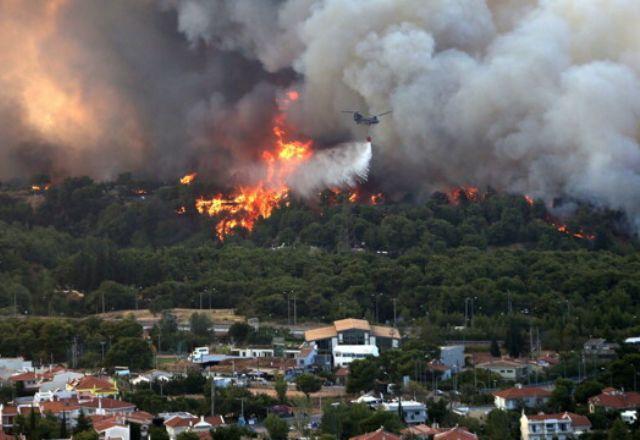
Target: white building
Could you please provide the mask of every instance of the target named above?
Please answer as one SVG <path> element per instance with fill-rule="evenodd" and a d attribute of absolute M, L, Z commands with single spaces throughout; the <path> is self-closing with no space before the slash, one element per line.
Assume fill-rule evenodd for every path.
<path fill-rule="evenodd" d="M 494 397 L 494 404 L 497 409 L 506 410 L 518 410 L 522 408 L 535 408 L 540 407 L 548 402 L 552 393 L 545 389 L 537 387 L 523 387 L 520 385 L 516 385 L 516 387 L 504 389 L 493 393 Z"/>
<path fill-rule="evenodd" d="M 591 430 L 591 423 L 587 417 L 572 413 L 567 412 L 556 414 L 547 414 L 527 415 L 523 412 L 520 420 L 521 424 L 521 440 L 563 440 L 572 439 Z"/>
<path fill-rule="evenodd" d="M 93 422 L 93 428 L 98 434 L 100 440 L 130 440 L 130 426 L 126 423 L 115 418 L 107 418 L 109 419 L 100 420 Z"/>
<path fill-rule="evenodd" d="M 464 349 L 464 345 L 452 345 L 448 346 L 440 346 L 440 363 L 448 367 L 454 371 L 452 372 L 457 372 L 464 368 L 465 364 Z"/>
<path fill-rule="evenodd" d="M 427 422 L 427 412 L 426 405 L 420 402 L 408 400 L 406 401 L 399 401 L 386 402 L 381 405 L 386 410 L 397 414 L 401 405 L 404 422 L 408 424 L 421 424 Z"/>
<path fill-rule="evenodd" d="M 305 331 L 305 341 L 316 350 L 315 364 L 326 367 L 344 367 L 356 359 L 360 359 L 370 356 L 378 357 L 381 351 L 399 346 L 400 335 L 397 329 L 386 326 L 370 325 L 368 321 L 359 319 L 345 319 L 336 321 L 330 326 Z"/>

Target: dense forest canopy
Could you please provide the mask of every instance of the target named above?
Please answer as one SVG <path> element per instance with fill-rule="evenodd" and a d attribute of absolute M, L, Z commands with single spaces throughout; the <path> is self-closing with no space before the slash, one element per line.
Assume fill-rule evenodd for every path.
<path fill-rule="evenodd" d="M 170 185 L 135 180 L 128 174 L 113 182 L 97 183 L 86 177 L 71 178 L 38 192 L 7 184 L 0 187 L 0 309 L 6 314 L 80 317 L 102 311 L 103 303 L 106 311 L 145 307 L 157 312 L 174 307 L 197 307 L 201 292 L 207 292 L 216 308 L 242 307 L 243 313 L 273 320 L 287 319 L 287 292 L 296 292 L 298 317 L 321 322 L 354 315 L 390 322 L 393 318 L 393 299 L 397 299 L 397 316 L 403 325 L 423 324 L 444 333 L 464 324 L 465 300 L 473 302 L 473 322 L 467 322 L 466 337 L 502 337 L 514 322 L 522 329 L 535 325 L 556 348 L 563 348 L 591 335 L 617 338 L 640 332 L 637 317 L 640 313 L 640 260 L 635 239 L 624 235 L 624 219 L 617 213 L 581 206 L 561 225 L 540 202 L 487 190 L 483 196 L 469 201 L 463 194 L 455 202 L 440 192 L 423 201 L 407 200 L 376 205 L 350 203 L 346 194 L 323 193 L 313 204 L 291 199 L 266 219 L 260 220 L 253 231 L 239 230 L 221 243 L 211 231 L 217 219 L 199 215 L 193 207 L 196 196 L 210 190 L 204 184 Z M 590 238 L 576 238 L 578 232 Z"/>

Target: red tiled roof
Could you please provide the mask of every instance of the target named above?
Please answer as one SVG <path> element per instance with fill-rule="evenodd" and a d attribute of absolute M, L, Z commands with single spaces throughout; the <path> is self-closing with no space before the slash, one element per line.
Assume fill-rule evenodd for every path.
<path fill-rule="evenodd" d="M 549 420 L 556 420 L 567 419 L 571 422 L 573 426 L 584 427 L 590 427 L 591 423 L 589 419 L 585 416 L 580 415 L 573 413 L 567 412 L 562 413 L 558 413 L 546 414 L 542 413 L 533 415 L 526 416 L 530 420 L 542 421 Z"/>
<path fill-rule="evenodd" d="M 27 381 L 36 380 L 37 377 L 35 372 L 30 371 L 28 372 L 20 373 L 12 375 L 9 379 L 14 382 Z"/>
<path fill-rule="evenodd" d="M 152 421 L 154 417 L 154 415 L 144 411 L 136 411 L 131 413 L 126 416 L 128 420 L 135 422 L 139 422 L 143 423 Z"/>
<path fill-rule="evenodd" d="M 3 416 L 11 416 L 16 415 L 18 414 L 18 410 L 16 406 L 8 405 L 6 406 L 4 406 L 2 413 Z"/>
<path fill-rule="evenodd" d="M 617 409 L 623 409 L 636 408 L 640 407 L 640 393 L 634 392 L 624 392 L 609 388 L 605 388 L 602 393 L 589 399 L 589 403 L 595 406 Z"/>
<path fill-rule="evenodd" d="M 373 432 L 364 434 L 358 436 L 352 437 L 348 440 L 400 440 L 400 437 L 394 434 L 388 433 L 381 428 Z"/>
<path fill-rule="evenodd" d="M 80 390 L 93 390 L 93 389 L 105 391 L 112 391 L 116 390 L 115 384 L 105 379 L 100 378 L 93 376 L 85 376 L 71 383 L 74 388 Z"/>
<path fill-rule="evenodd" d="M 456 427 L 437 434 L 436 433 L 433 440 L 476 440 L 479 438 L 474 434 L 461 427 Z"/>
<path fill-rule="evenodd" d="M 81 403 L 80 406 L 88 408 L 97 408 L 101 407 L 104 409 L 114 409 L 135 408 L 135 404 L 128 402 L 115 399 L 111 398 L 102 398 L 100 399 L 94 399 L 90 401 Z"/>
<path fill-rule="evenodd" d="M 344 367 L 342 367 L 338 369 L 335 374 L 336 377 L 347 377 L 349 374 L 349 369 Z"/>
<path fill-rule="evenodd" d="M 194 425 L 200 421 L 197 417 L 191 418 L 184 418 L 177 416 L 175 416 L 164 422 L 164 425 L 174 428 L 177 427 L 186 427 Z"/>
<path fill-rule="evenodd" d="M 101 432 L 112 427 L 117 426 L 126 426 L 115 417 L 108 417 L 98 420 L 92 420 L 93 429 L 97 432 Z"/>
<path fill-rule="evenodd" d="M 47 413 L 58 414 L 64 412 L 69 412 L 80 409 L 80 406 L 76 404 L 64 401 L 45 401 L 40 403 L 41 412 Z"/>
<path fill-rule="evenodd" d="M 213 416 L 209 416 L 204 418 L 204 421 L 208 423 L 214 427 L 225 425 L 225 423 L 224 418 L 220 415 L 217 415 Z"/>
<path fill-rule="evenodd" d="M 37 413 L 41 412 L 39 407 L 35 406 L 18 406 L 18 411 L 20 415 L 27 415 L 31 413 L 33 411 Z"/>
<path fill-rule="evenodd" d="M 407 435 L 412 435 L 416 436 L 420 435 L 425 436 L 432 436 L 441 432 L 441 430 L 436 428 L 431 427 L 425 424 L 420 424 L 418 425 L 411 426 L 401 431 L 402 434 Z"/>
<path fill-rule="evenodd" d="M 515 399 L 531 397 L 550 397 L 552 393 L 550 391 L 537 387 L 514 387 L 502 390 L 493 393 L 494 396 L 499 397 L 506 399 Z"/>

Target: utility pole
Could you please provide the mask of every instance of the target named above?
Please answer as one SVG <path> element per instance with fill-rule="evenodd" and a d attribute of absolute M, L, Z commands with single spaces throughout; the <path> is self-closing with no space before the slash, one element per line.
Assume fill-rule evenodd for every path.
<path fill-rule="evenodd" d="M 394 328 L 396 327 L 397 321 L 396 307 L 397 299 L 395 298 L 392 299 L 393 305 L 393 316 Z"/>
<path fill-rule="evenodd" d="M 104 347 L 106 343 L 106 341 L 100 341 L 101 347 L 101 364 L 104 368 Z"/>
<path fill-rule="evenodd" d="M 208 298 L 209 310 L 213 309 L 212 308 L 212 301 L 211 290 L 207 289 L 206 290 L 208 294 Z M 215 292 L 216 290 L 214 287 L 213 291 Z"/>
<path fill-rule="evenodd" d="M 203 291 L 199 292 L 199 307 L 201 311 L 203 307 L 202 301 L 204 299 L 202 298 L 203 292 L 201 292 Z"/>
<path fill-rule="evenodd" d="M 290 325 L 291 325 L 290 311 L 289 293 L 287 292 L 285 292 L 285 296 L 287 301 L 287 324 Z"/>
<path fill-rule="evenodd" d="M 293 322 L 294 326 L 297 325 L 297 309 L 296 298 L 296 294 L 295 292 L 291 292 L 293 293 L 293 306 L 294 320 Z"/>
<path fill-rule="evenodd" d="M 104 290 L 101 290 L 101 296 L 102 310 L 102 314 L 106 313 L 105 312 L 105 303 Z"/>
<path fill-rule="evenodd" d="M 211 416 L 213 417 L 215 414 L 215 386 L 216 388 L 215 381 L 215 374 L 214 372 L 214 377 L 212 377 L 210 393 L 211 403 Z"/>
<path fill-rule="evenodd" d="M 14 290 L 13 297 L 13 303 L 14 313 L 14 317 L 17 317 L 18 312 L 17 301 L 17 294 Z"/>

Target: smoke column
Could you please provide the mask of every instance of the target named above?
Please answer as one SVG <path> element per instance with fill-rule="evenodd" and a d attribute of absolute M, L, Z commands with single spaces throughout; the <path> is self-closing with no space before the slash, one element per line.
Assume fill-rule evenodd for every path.
<path fill-rule="evenodd" d="M 61 174 L 88 173 L 101 178 L 130 168 L 165 177 L 196 165 L 222 180 L 256 156 L 275 110 L 274 98 L 281 89 L 295 85 L 302 98 L 290 108 L 288 117 L 302 133 L 328 143 L 364 136 L 340 110 L 358 108 L 371 113 L 393 110 L 373 132 L 375 143 L 373 172 L 388 190 L 402 189 L 426 192 L 456 185 L 472 185 L 552 199 L 559 196 L 622 210 L 640 227 L 640 134 L 640 3 L 635 0 L 185 0 L 136 1 L 60 0 L 47 2 L 6 0 L 0 3 L 0 65 L 9 66 L 0 72 L 0 176 L 5 177 L 45 167 Z"/>

